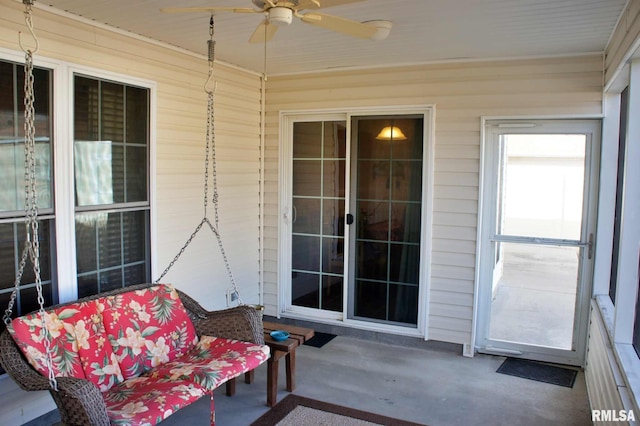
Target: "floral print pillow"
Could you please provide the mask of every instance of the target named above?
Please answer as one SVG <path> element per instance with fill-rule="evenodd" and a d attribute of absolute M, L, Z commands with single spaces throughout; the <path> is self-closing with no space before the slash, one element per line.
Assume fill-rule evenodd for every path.
<path fill-rule="evenodd" d="M 138 376 L 151 368 L 171 361 L 185 353 L 197 343 L 197 336 L 192 323 L 176 291 L 171 285 L 160 285 L 100 299 L 98 303 L 99 309 L 103 316 L 104 325 L 107 332 L 122 373 L 125 379 Z"/>
<path fill-rule="evenodd" d="M 82 320 L 75 324 L 76 334 L 76 339 L 78 343 L 78 350 L 85 374 L 86 378 L 98 386 L 101 392 L 108 391 L 111 387 L 124 381 L 118 362 L 105 330 L 102 317 L 97 308 L 97 302 L 94 301 L 95 312 L 91 315 L 91 320 L 89 324 Z"/>
<path fill-rule="evenodd" d="M 89 379 L 103 391 L 108 390 L 111 386 L 124 381 L 102 323 L 102 318 L 97 309 L 95 300 L 66 306 L 45 312 L 45 327 L 43 327 L 42 317 L 38 312 L 14 319 L 8 327 L 10 333 L 32 366 L 42 374 L 48 377 L 47 359 L 44 340 L 44 329 L 48 330 L 50 337 L 50 350 L 52 354 L 52 365 L 55 376 L 83 378 Z"/>

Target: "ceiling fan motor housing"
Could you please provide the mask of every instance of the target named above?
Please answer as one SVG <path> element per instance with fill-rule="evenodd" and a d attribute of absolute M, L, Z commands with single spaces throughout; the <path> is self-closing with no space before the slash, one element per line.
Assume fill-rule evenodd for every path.
<path fill-rule="evenodd" d="M 291 24 L 293 15 L 292 10 L 286 7 L 281 7 L 277 6 L 269 9 L 268 14 L 269 12 L 269 23 L 279 26 L 285 26 Z"/>

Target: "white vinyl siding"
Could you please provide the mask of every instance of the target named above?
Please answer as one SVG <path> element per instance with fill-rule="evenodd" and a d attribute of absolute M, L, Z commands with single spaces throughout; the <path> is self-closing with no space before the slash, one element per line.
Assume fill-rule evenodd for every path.
<path fill-rule="evenodd" d="M 602 112 L 602 59 L 599 55 L 564 58 L 467 63 L 451 63 L 394 68 L 329 72 L 314 74 L 271 76 L 267 82 L 265 181 L 265 225 L 264 302 L 267 315 L 278 315 L 278 227 L 280 220 L 278 208 L 279 111 L 405 106 L 418 105 L 435 105 L 435 158 L 434 183 L 433 224 L 432 257 L 422 260 L 430 262 L 429 339 L 468 345 L 472 339 L 480 154 L 481 116 L 562 116 L 597 115 Z"/>
<path fill-rule="evenodd" d="M 612 79 L 616 78 L 621 67 L 624 67 L 629 57 L 640 44 L 640 0 L 629 0 L 625 9 L 620 18 L 617 26 L 610 40 L 604 55 L 604 66 L 605 71 L 604 80 L 606 86 Z"/>
<path fill-rule="evenodd" d="M 590 348 L 587 355 L 585 377 L 591 408 L 595 410 L 614 410 L 618 412 L 625 408 L 620 397 L 621 393 L 626 394 L 625 385 L 617 365 L 614 360 L 613 350 L 610 344 L 606 328 L 595 300 L 592 300 L 591 317 L 589 330 Z M 597 423 L 602 426 L 605 423 Z"/>

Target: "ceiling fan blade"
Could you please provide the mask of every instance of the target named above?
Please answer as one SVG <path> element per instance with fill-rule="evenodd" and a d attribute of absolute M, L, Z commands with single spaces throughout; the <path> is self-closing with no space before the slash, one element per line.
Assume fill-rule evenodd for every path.
<path fill-rule="evenodd" d="M 299 10 L 317 10 L 323 8 L 327 8 L 347 4 L 365 1 L 366 0 L 300 0 L 297 7 L 294 9 Z"/>
<path fill-rule="evenodd" d="M 182 13 L 205 12 L 209 13 L 222 12 L 245 13 L 262 13 L 262 11 L 249 8 L 222 7 L 172 7 L 170 8 L 161 8 L 160 11 L 164 13 Z"/>
<path fill-rule="evenodd" d="M 374 35 L 377 31 L 376 27 L 348 19 L 326 14 L 314 12 L 300 15 L 300 18 L 303 22 L 351 36 L 367 39 Z"/>
<path fill-rule="evenodd" d="M 249 40 L 250 43 L 262 43 L 270 41 L 275 35 L 279 27 L 275 25 L 271 24 L 266 19 L 261 23 L 260 23 L 252 35 Z"/>

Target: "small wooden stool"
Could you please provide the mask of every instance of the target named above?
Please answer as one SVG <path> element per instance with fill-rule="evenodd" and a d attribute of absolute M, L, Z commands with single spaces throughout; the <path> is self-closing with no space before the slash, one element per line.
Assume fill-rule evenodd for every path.
<path fill-rule="evenodd" d="M 295 352 L 297 347 L 313 337 L 315 333 L 313 329 L 271 322 L 263 322 L 265 343 L 270 347 L 271 355 L 267 362 L 267 405 L 271 407 L 275 405 L 277 401 L 277 388 L 279 361 L 284 355 L 286 368 L 286 390 L 291 393 L 295 388 Z M 270 335 L 270 331 L 281 330 L 289 332 L 289 338 L 280 342 L 273 340 Z M 235 393 L 235 378 L 226 382 L 226 392 L 227 396 L 233 396 Z M 245 373 L 245 383 L 252 383 L 254 370 Z"/>

